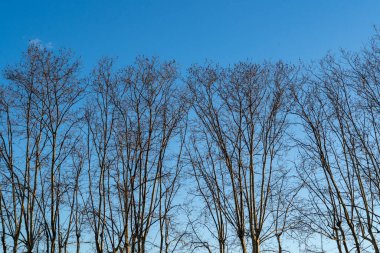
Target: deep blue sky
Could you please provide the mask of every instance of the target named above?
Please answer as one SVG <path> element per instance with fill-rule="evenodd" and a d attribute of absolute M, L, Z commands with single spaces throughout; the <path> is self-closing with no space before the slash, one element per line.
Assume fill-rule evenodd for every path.
<path fill-rule="evenodd" d="M 86 67 L 91 66 L 102 56 L 118 56 L 121 63 L 130 63 L 136 55 L 157 55 L 164 59 L 175 58 L 183 67 L 195 62 L 203 62 L 206 58 L 224 64 L 246 59 L 252 59 L 258 61 L 283 59 L 287 61 L 296 61 L 300 58 L 306 60 L 321 58 L 328 50 L 337 51 L 340 47 L 352 50 L 358 50 L 374 32 L 373 25 L 380 25 L 380 1 L 370 0 L 237 0 L 230 1 L 222 0 L 133 0 L 100 0 L 84 1 L 78 0 L 52 1 L 32 1 L 0 0 L 0 68 L 19 59 L 22 51 L 26 49 L 29 40 L 41 40 L 44 44 L 56 48 L 65 47 L 73 49 L 75 53 L 81 57 Z"/>

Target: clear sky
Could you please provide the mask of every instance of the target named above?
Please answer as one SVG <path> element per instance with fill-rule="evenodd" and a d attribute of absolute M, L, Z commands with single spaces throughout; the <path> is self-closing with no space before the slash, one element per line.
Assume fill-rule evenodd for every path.
<path fill-rule="evenodd" d="M 208 59 L 226 64 L 246 59 L 252 59 L 258 61 L 283 59 L 287 61 L 307 60 L 320 58 L 329 50 L 336 51 L 341 47 L 353 50 L 359 49 L 374 32 L 373 25 L 380 25 L 380 0 L 232 0 L 106 0 L 93 0 L 89 1 L 77 0 L 46 1 L 34 0 L 0 0 L 0 68 L 19 59 L 22 51 L 26 49 L 29 40 L 39 40 L 46 45 L 57 48 L 64 47 L 70 48 L 81 57 L 85 66 L 93 66 L 96 60 L 103 56 L 118 56 L 121 63 L 130 63 L 136 55 L 159 56 L 164 59 L 176 59 L 180 65 L 185 67 L 194 62 L 201 63 Z"/>

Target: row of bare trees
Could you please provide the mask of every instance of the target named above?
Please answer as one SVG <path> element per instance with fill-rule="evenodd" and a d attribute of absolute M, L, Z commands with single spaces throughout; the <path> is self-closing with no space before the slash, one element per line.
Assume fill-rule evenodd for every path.
<path fill-rule="evenodd" d="M 175 61 L 162 62 L 157 58 L 139 57 L 128 67 L 118 67 L 113 59 L 103 58 L 89 75 L 84 75 L 79 62 L 70 51 L 47 49 L 37 44 L 31 44 L 19 64 L 4 68 L 0 94 L 0 243 L 3 252 L 217 252 L 221 253 L 234 252 L 379 252 L 380 213 L 380 40 L 376 35 L 369 46 L 357 53 L 342 52 L 338 57 L 328 56 L 313 66 L 298 66 L 282 63 L 254 63 L 247 61 L 230 66 L 221 66 L 214 64 L 194 65 L 182 76 Z"/>

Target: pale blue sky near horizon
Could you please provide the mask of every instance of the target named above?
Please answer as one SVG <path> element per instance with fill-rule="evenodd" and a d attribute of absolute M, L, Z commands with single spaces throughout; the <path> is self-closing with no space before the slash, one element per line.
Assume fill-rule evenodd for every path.
<path fill-rule="evenodd" d="M 56 48 L 70 48 L 80 57 L 86 68 L 94 66 L 97 60 L 103 56 L 117 57 L 124 64 L 130 63 L 137 55 L 158 56 L 163 59 L 175 59 L 181 65 L 186 67 L 193 63 L 203 63 L 205 59 L 226 64 L 248 59 L 260 62 L 264 60 L 280 60 L 294 62 L 300 59 L 307 61 L 323 57 L 330 50 L 335 53 L 341 48 L 355 51 L 361 48 L 374 33 L 374 26 L 380 26 L 380 1 L 370 0 L 263 0 L 236 0 L 232 1 L 222 0 L 108 0 L 77 0 L 55 1 L 50 0 L 20 1 L 0 0 L 0 68 L 18 61 L 30 40 L 40 40 L 45 45 Z"/>

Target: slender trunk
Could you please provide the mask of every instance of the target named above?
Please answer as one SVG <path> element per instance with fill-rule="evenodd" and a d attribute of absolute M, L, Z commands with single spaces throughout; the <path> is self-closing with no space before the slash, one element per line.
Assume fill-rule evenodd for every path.
<path fill-rule="evenodd" d="M 253 240 L 253 243 L 252 248 L 253 248 L 252 252 L 255 253 L 260 253 L 260 240 L 261 239 L 257 238 Z M 281 246 L 281 244 L 278 245 Z M 279 241 L 279 238 L 278 239 Z"/>
<path fill-rule="evenodd" d="M 225 249 L 225 244 L 224 240 L 220 240 L 218 241 L 219 243 L 219 253 L 225 253 L 226 252 Z"/>
<path fill-rule="evenodd" d="M 247 248 L 246 243 L 244 237 L 245 236 L 239 236 L 239 238 L 242 250 L 242 253 L 247 253 Z"/>
<path fill-rule="evenodd" d="M 80 235 L 78 232 L 76 235 L 76 253 L 80 253 Z"/>
<path fill-rule="evenodd" d="M 50 173 L 51 179 L 51 208 L 50 212 L 51 216 L 50 222 L 51 226 L 51 249 L 50 253 L 55 253 L 56 230 L 55 210 L 54 206 L 55 206 L 55 195 L 55 174 L 54 170 L 56 150 L 56 133 L 53 133 L 52 149 L 52 153 Z"/>
<path fill-rule="evenodd" d="M 278 253 L 282 253 L 282 248 L 281 235 L 276 235 L 276 237 L 278 245 Z"/>
<path fill-rule="evenodd" d="M 2 207 L 3 199 L 3 198 L 1 186 L 0 184 L 0 212 L 2 233 L 1 238 L 2 245 L 3 251 L 4 253 L 7 252 L 6 239 L 5 224 L 3 210 L 3 205 Z"/>

